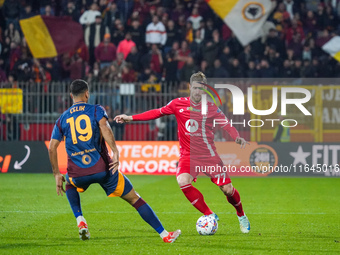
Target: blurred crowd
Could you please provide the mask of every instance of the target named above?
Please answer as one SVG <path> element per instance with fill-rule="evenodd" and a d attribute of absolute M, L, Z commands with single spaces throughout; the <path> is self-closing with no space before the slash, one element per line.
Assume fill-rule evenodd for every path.
<path fill-rule="evenodd" d="M 0 81 L 17 82 L 35 82 L 66 81 L 82 78 L 90 82 L 106 82 L 131 83 L 135 82 L 152 83 L 163 81 L 179 83 L 188 81 L 192 73 L 202 71 L 209 77 L 228 77 L 237 78 L 242 77 L 257 78 L 286 77 L 292 78 L 301 77 L 313 78 L 322 77 L 340 77 L 340 64 L 320 48 L 324 43 L 340 32 L 340 0 L 290 0 L 276 1 L 276 7 L 265 24 L 262 35 L 259 39 L 244 47 L 240 43 L 228 27 L 203 0 L 86 0 L 6 0 L 2 7 L 0 39 Z M 68 16 L 83 26 L 84 42 L 76 51 L 50 59 L 34 59 L 25 40 L 19 25 L 19 20 L 31 17 L 37 14 L 51 16 Z"/>

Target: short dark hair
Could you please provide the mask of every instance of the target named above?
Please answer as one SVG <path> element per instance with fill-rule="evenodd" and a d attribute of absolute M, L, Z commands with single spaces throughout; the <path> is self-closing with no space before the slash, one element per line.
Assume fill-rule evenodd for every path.
<path fill-rule="evenodd" d="M 77 96 L 82 94 L 89 90 L 89 88 L 87 82 L 83 80 L 79 79 L 77 79 L 72 82 L 70 86 L 70 92 L 71 92 L 73 96 Z"/>

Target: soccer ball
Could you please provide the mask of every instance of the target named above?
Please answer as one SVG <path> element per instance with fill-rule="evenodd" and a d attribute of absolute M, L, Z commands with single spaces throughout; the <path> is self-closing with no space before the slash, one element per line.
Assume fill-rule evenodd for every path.
<path fill-rule="evenodd" d="M 196 227 L 197 232 L 201 235 L 211 235 L 215 234 L 218 228 L 218 224 L 216 219 L 214 217 L 206 215 L 205 215 L 203 216 L 202 216 L 197 220 Z"/>

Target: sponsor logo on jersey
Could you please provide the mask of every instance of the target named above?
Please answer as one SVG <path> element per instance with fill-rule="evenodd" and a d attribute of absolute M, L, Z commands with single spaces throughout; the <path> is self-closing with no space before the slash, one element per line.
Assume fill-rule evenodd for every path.
<path fill-rule="evenodd" d="M 201 112 L 201 110 L 200 109 L 196 109 L 190 106 L 191 107 L 187 107 L 187 111 L 188 110 L 196 112 Z"/>
<path fill-rule="evenodd" d="M 197 131 L 199 126 L 197 121 L 193 119 L 190 119 L 186 121 L 185 126 L 187 131 L 191 133 L 193 133 Z"/>

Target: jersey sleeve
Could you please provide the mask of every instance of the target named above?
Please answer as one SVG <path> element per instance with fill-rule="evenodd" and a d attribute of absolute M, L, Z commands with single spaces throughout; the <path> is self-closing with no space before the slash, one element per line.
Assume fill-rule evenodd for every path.
<path fill-rule="evenodd" d="M 217 107 L 216 108 L 214 116 L 215 119 L 223 119 L 227 120 L 221 125 L 220 126 L 223 130 L 227 131 L 229 135 L 234 139 L 232 140 L 236 140 L 237 137 L 239 137 L 239 133 L 235 127 L 231 125 L 230 121 L 228 119 L 222 111 Z"/>
<path fill-rule="evenodd" d="M 61 123 L 61 118 L 58 118 L 58 120 L 56 122 L 52 132 L 51 139 L 54 139 L 60 141 L 62 140 L 64 135 L 62 130 Z"/>
<path fill-rule="evenodd" d="M 169 115 L 174 114 L 174 104 L 175 104 L 174 100 L 171 100 L 169 103 L 161 108 L 160 109 L 161 114 L 165 115 Z"/>
<path fill-rule="evenodd" d="M 132 117 L 134 122 L 135 121 L 145 121 L 159 118 L 165 115 L 169 115 L 174 113 L 172 100 L 167 105 L 157 109 L 150 110 L 140 114 L 134 115 Z"/>
<path fill-rule="evenodd" d="M 103 106 L 99 105 L 95 105 L 95 118 L 98 123 L 104 116 L 107 120 L 108 118 L 108 116 Z"/>

